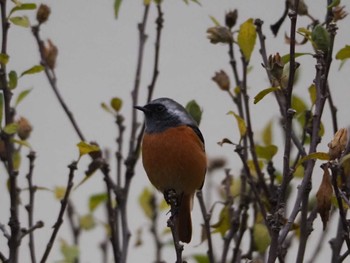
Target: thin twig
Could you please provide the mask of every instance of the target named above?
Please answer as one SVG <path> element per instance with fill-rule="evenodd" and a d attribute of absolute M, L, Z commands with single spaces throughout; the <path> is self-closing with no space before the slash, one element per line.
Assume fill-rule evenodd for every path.
<path fill-rule="evenodd" d="M 214 250 L 212 242 L 212 240 L 210 228 L 210 224 L 211 214 L 207 212 L 203 197 L 203 193 L 202 190 L 198 190 L 196 194 L 197 198 L 198 198 L 202 214 L 204 221 L 204 228 L 206 233 L 206 237 L 208 242 L 208 249 L 207 253 L 209 262 L 211 263 L 215 263 L 215 259 Z"/>
<path fill-rule="evenodd" d="M 35 152 L 31 151 L 27 156 L 29 160 L 29 171 L 26 177 L 28 182 L 29 198 L 29 202 L 25 207 L 28 213 L 28 228 L 30 229 L 32 228 L 34 223 L 33 219 L 34 215 L 34 198 L 36 190 L 36 186 L 33 186 L 32 178 L 33 178 L 34 163 L 36 156 Z M 34 236 L 33 232 L 29 232 L 29 247 L 31 259 L 31 263 L 36 263 L 35 246 L 34 240 Z"/>
<path fill-rule="evenodd" d="M 37 223 L 28 229 L 23 229 L 21 230 L 22 234 L 21 235 L 21 239 L 22 239 L 27 235 L 29 234 L 30 235 L 37 229 L 41 228 L 45 225 L 44 224 L 42 221 L 38 221 Z"/>
<path fill-rule="evenodd" d="M 65 194 L 62 200 L 61 201 L 61 206 L 56 222 L 53 227 L 53 231 L 50 238 L 49 242 L 47 244 L 46 248 L 42 257 L 40 261 L 42 263 L 46 262 L 54 243 L 59 230 L 64 220 L 63 219 L 69 200 L 70 193 L 72 189 L 74 184 L 73 183 L 74 173 L 77 169 L 77 162 L 75 161 L 68 166 L 69 170 L 69 174 Z"/>
<path fill-rule="evenodd" d="M 47 62 L 44 53 L 45 55 L 45 48 L 44 43 L 41 38 L 40 35 L 40 28 L 41 24 L 32 27 L 32 32 L 37 42 L 41 59 L 41 64 L 44 66 L 46 75 L 50 85 L 60 104 L 70 121 L 73 127 L 81 141 L 85 141 L 85 138 L 80 129 L 72 113 L 60 93 L 57 86 L 57 78 L 56 78 L 54 69 L 50 69 Z"/>
<path fill-rule="evenodd" d="M 9 240 L 11 237 L 10 233 L 8 232 L 5 225 L 0 223 L 0 230 L 3 234 L 5 238 Z"/>
<path fill-rule="evenodd" d="M 157 204 L 156 196 L 153 192 L 150 202 L 150 204 L 152 211 L 152 215 L 151 222 L 152 222 L 150 230 L 152 234 L 156 248 L 155 251 L 155 261 L 156 263 L 160 263 L 163 262 L 162 259 L 162 249 L 164 245 L 165 244 L 161 241 L 160 236 L 158 230 L 158 220 L 159 216 Z"/>

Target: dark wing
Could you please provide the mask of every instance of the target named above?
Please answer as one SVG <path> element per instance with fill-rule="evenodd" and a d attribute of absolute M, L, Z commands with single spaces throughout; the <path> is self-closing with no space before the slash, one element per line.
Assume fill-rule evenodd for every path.
<path fill-rule="evenodd" d="M 192 125 L 188 125 L 189 127 L 193 129 L 196 134 L 200 139 L 202 141 L 203 145 L 205 144 L 203 135 L 202 134 L 200 130 L 197 126 Z"/>

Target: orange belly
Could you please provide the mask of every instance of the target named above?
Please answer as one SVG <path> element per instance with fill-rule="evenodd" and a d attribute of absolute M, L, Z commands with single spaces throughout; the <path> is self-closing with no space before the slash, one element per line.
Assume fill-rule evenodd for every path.
<path fill-rule="evenodd" d="M 192 129 L 187 126 L 178 126 L 180 127 L 170 128 L 163 132 L 159 133 L 145 134 L 143 139 L 142 156 L 144 167 L 149 179 L 154 186 L 162 192 L 167 189 L 173 189 L 179 194 L 183 193 L 188 194 L 192 194 L 202 186 L 206 172 L 207 162 L 204 149 L 204 145 Z"/>

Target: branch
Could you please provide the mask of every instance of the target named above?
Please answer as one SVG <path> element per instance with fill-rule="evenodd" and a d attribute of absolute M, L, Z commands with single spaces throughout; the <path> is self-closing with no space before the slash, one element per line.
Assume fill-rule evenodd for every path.
<path fill-rule="evenodd" d="M 27 211 L 28 215 L 28 228 L 31 229 L 35 226 L 33 226 L 34 220 L 33 221 L 34 214 L 34 199 L 35 193 L 37 189 L 36 186 L 33 186 L 32 178 L 33 178 L 34 163 L 36 156 L 35 152 L 34 151 L 30 151 L 30 152 L 27 156 L 29 160 L 29 171 L 26 177 L 28 182 L 29 196 L 29 202 L 25 207 Z M 33 231 L 32 230 L 29 234 L 29 248 L 30 252 L 31 260 L 32 263 L 36 263 L 35 246 Z"/>
<path fill-rule="evenodd" d="M 37 229 L 41 228 L 45 225 L 44 224 L 42 221 L 38 221 L 37 223 L 28 229 L 22 229 L 21 231 L 22 233 L 20 238 L 22 239 L 27 235 L 29 234 L 30 235 Z"/>
<path fill-rule="evenodd" d="M 6 159 L 9 178 L 10 211 L 9 225 L 11 230 L 11 234 L 10 238 L 8 242 L 9 252 L 9 262 L 18 262 L 18 249 L 20 245 L 20 227 L 18 205 L 19 207 L 19 196 L 18 198 L 19 191 L 17 185 L 17 179 L 18 171 L 15 171 L 13 164 L 13 157 L 14 149 L 13 144 L 11 141 L 11 136 L 6 134 L 2 134 L 2 138 L 4 142 L 6 151 Z M 12 93 L 8 87 L 7 76 L 7 71 L 5 63 L 1 63 L 0 68 L 0 84 L 3 95 L 4 101 L 4 105 L 5 125 L 13 123 L 14 111 L 11 107 L 11 103 Z M 1 15 L 2 33 L 1 53 L 7 56 L 7 44 L 8 36 L 9 24 L 6 13 L 7 8 L 6 3 L 7 5 L 7 0 L 0 0 Z"/>
<path fill-rule="evenodd" d="M 49 241 L 47 245 L 41 260 L 40 263 L 44 263 L 47 259 L 53 246 L 55 239 L 62 224 L 64 220 L 63 219 L 64 214 L 66 210 L 69 200 L 70 193 L 73 187 L 73 183 L 74 173 L 77 169 L 77 162 L 74 161 L 68 166 L 69 170 L 69 175 L 65 194 L 62 200 L 61 201 L 61 208 L 58 215 L 56 222 L 53 227 L 53 231 Z"/>
<path fill-rule="evenodd" d="M 198 190 L 196 194 L 197 197 L 199 202 L 202 214 L 204 221 L 204 228 L 205 230 L 208 243 L 208 249 L 207 253 L 208 257 L 210 263 L 215 263 L 214 249 L 213 247 L 211 235 L 210 226 L 211 213 L 209 213 L 207 212 L 203 197 L 203 193 L 202 190 Z"/>
<path fill-rule="evenodd" d="M 10 233 L 8 232 L 5 225 L 0 223 L 0 228 L 1 232 L 3 232 L 4 237 L 9 240 L 11 237 Z"/>
<path fill-rule="evenodd" d="M 326 99 L 326 87 L 325 85 L 327 81 L 324 77 L 324 65 L 323 54 L 317 53 L 315 57 L 317 58 L 316 73 L 315 85 L 317 92 L 317 99 L 315 107 L 315 110 L 312 121 L 312 132 L 309 153 L 316 152 L 318 143 L 320 142 L 319 132 L 321 121 L 321 119 Z M 298 188 L 298 192 L 296 200 L 294 206 L 286 224 L 281 231 L 278 243 L 282 244 L 286 237 L 296 217 L 299 212 L 303 196 L 310 184 L 314 166 L 315 164 L 315 160 L 309 160 L 306 164 L 305 174 L 301 184 Z"/>
<path fill-rule="evenodd" d="M 171 207 L 170 209 L 171 215 L 167 222 L 168 227 L 171 229 L 176 255 L 176 263 L 183 263 L 182 259 L 183 245 L 180 244 L 179 236 L 178 231 L 178 222 L 177 224 L 178 217 L 177 212 L 178 214 L 179 206 L 179 198 L 177 194 L 174 189 L 169 189 L 164 192 L 164 197 L 167 202 L 170 206 Z"/>
<path fill-rule="evenodd" d="M 158 210 L 156 198 L 156 196 L 153 192 L 150 202 L 150 204 L 152 211 L 152 216 L 151 220 L 152 224 L 151 225 L 150 232 L 152 233 L 156 248 L 155 258 L 155 262 L 158 263 L 163 263 L 161 254 L 162 250 L 162 249 L 164 245 L 160 238 L 158 231 Z"/>
<path fill-rule="evenodd" d="M 32 32 L 37 42 L 41 59 L 41 63 L 44 67 L 45 69 L 45 73 L 50 85 L 60 104 L 67 116 L 81 141 L 85 141 L 85 138 L 80 129 L 72 113 L 60 93 L 57 86 L 57 78 L 56 78 L 54 69 L 49 67 L 47 60 L 45 56 L 45 48 L 44 43 L 41 38 L 40 35 L 40 28 L 41 24 L 32 27 Z"/>

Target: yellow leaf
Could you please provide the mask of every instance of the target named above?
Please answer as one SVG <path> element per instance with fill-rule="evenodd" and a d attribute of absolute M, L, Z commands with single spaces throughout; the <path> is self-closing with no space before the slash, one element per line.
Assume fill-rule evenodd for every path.
<path fill-rule="evenodd" d="M 261 253 L 264 253 L 270 244 L 271 240 L 267 227 L 264 224 L 258 223 L 256 224 L 255 224 L 253 228 L 253 232 L 254 244 L 257 251 Z"/>
<path fill-rule="evenodd" d="M 325 160 L 329 160 L 330 158 L 329 154 L 325 152 L 315 152 L 310 154 L 309 154 L 305 156 L 299 160 L 297 166 L 298 166 L 304 162 L 312 159 Z"/>
<path fill-rule="evenodd" d="M 278 147 L 274 145 L 270 145 L 264 146 L 256 145 L 256 152 L 259 158 L 265 159 L 269 161 L 272 159 L 277 152 L 278 151 Z"/>
<path fill-rule="evenodd" d="M 95 152 L 100 150 L 98 146 L 97 145 L 89 144 L 83 141 L 82 141 L 77 144 L 77 145 L 79 149 L 79 153 L 80 157 L 86 154 L 88 154 L 92 152 Z"/>
<path fill-rule="evenodd" d="M 54 190 L 54 194 L 56 199 L 61 200 L 62 200 L 65 194 L 66 190 L 66 189 L 67 188 L 63 187 L 56 186 Z"/>
<path fill-rule="evenodd" d="M 142 209 L 146 216 L 150 219 L 152 219 L 154 213 L 153 212 L 154 207 L 152 207 L 152 198 L 154 201 L 154 193 L 148 188 L 144 188 L 144 189 L 140 195 L 139 198 L 139 203 Z"/>
<path fill-rule="evenodd" d="M 238 115 L 232 111 L 228 112 L 228 114 L 232 115 L 236 118 L 238 126 L 240 133 L 241 138 L 245 136 L 247 129 L 244 119 L 243 119 Z"/>
<path fill-rule="evenodd" d="M 252 18 L 250 18 L 240 26 L 240 29 L 238 35 L 238 39 L 237 37 L 238 44 L 244 56 L 246 61 L 249 61 L 253 50 L 255 45 L 256 37 L 256 29 Z"/>
<path fill-rule="evenodd" d="M 262 140 L 265 145 L 270 145 L 272 144 L 273 132 L 273 122 L 274 121 L 270 120 L 265 127 L 262 132 Z"/>
<path fill-rule="evenodd" d="M 95 220 L 92 214 L 89 213 L 89 214 L 82 216 L 79 219 L 79 223 L 81 228 L 85 230 L 90 230 L 94 228 L 96 224 Z"/>
<path fill-rule="evenodd" d="M 219 217 L 219 221 L 215 224 L 212 225 L 212 228 L 216 229 L 212 232 L 215 233 L 220 233 L 222 237 L 224 236 L 227 231 L 228 230 L 229 230 L 231 226 L 230 219 L 230 214 L 229 212 L 230 208 L 229 206 L 225 206 L 221 211 Z"/>
<path fill-rule="evenodd" d="M 116 97 L 115 97 L 113 98 L 112 98 L 110 102 L 110 106 L 117 112 L 119 112 L 122 106 L 122 102 L 123 102 L 120 98 Z"/>

